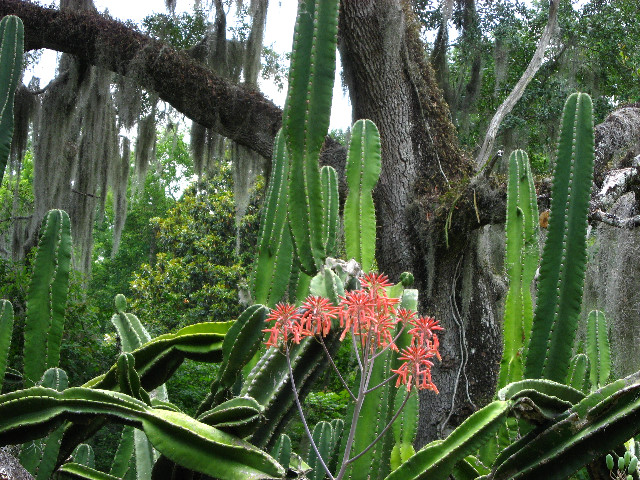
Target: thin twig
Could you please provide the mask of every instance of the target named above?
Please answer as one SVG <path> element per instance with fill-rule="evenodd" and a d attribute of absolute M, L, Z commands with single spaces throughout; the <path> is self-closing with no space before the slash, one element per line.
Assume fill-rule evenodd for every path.
<path fill-rule="evenodd" d="M 365 394 L 371 393 L 372 392 L 388 383 L 390 381 L 398 375 L 396 374 L 394 375 L 392 375 L 374 387 L 371 388 L 365 391 Z"/>
<path fill-rule="evenodd" d="M 289 354 L 289 350 L 285 342 L 285 354 L 286 358 L 293 392 L 301 420 L 306 433 L 310 441 L 312 447 L 320 463 L 328 476 L 330 480 L 335 480 L 323 459 L 313 439 L 313 437 L 307 424 L 298 395 L 296 387 Z"/>
<path fill-rule="evenodd" d="M 352 463 L 365 454 L 377 443 L 393 424 L 402 411 L 408 400 L 411 394 L 411 391 L 407 391 L 405 398 L 398 410 L 390 421 L 384 428 L 381 432 L 366 448 L 357 455 L 348 460 L 347 463 L 348 464 Z"/>
<path fill-rule="evenodd" d="M 342 376 L 340 372 L 334 362 L 332 357 L 327 348 L 322 336 L 320 334 L 319 339 L 321 344 L 329 361 L 344 387 L 353 401 L 356 401 L 356 398 L 351 391 L 347 383 Z"/>

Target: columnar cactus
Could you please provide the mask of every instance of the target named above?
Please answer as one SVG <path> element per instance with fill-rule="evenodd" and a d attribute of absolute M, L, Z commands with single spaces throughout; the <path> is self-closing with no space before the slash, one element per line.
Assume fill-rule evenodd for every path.
<path fill-rule="evenodd" d="M 42 376 L 47 369 L 58 366 L 64 321 L 64 315 L 69 285 L 68 281 L 71 261 L 71 230 L 68 214 L 60 209 L 48 212 L 43 222 L 41 236 L 38 247 L 27 297 L 27 313 L 24 332 L 24 368 L 25 384 L 29 386 L 34 385 Z"/>
<path fill-rule="evenodd" d="M 375 210 L 371 192 L 377 183 L 381 170 L 381 150 L 379 133 L 374 123 L 369 120 L 359 120 L 353 125 L 347 160 L 346 173 L 349 190 L 344 207 L 344 217 L 346 252 L 348 258 L 354 258 L 362 267 L 363 271 L 367 272 L 371 270 L 375 256 L 375 247 L 376 229 Z"/>
<path fill-rule="evenodd" d="M 3 177 L 9 155 L 13 131 L 13 114 L 14 94 L 21 78 L 24 43 L 24 29 L 21 19 L 15 16 L 5 16 L 0 23 L 0 184 Z"/>
<path fill-rule="evenodd" d="M 565 105 L 561 129 L 553 183 L 551 209 L 548 231 L 541 263 L 536 309 L 526 361 L 525 378 L 546 378 L 562 382 L 566 379 L 580 312 L 587 256 L 586 251 L 587 216 L 592 182 L 594 155 L 594 140 L 591 98 L 583 93 L 571 95 Z"/>
<path fill-rule="evenodd" d="M 313 276 L 320 267 L 326 255 L 323 239 L 323 220 L 324 214 L 321 177 L 318 162 L 319 154 L 328 130 L 335 70 L 338 2 L 334 0 L 304 0 L 299 4 L 294 36 L 293 53 L 289 74 L 289 89 L 283 113 L 283 128 L 291 164 L 289 178 L 289 222 L 301 268 L 306 273 Z"/>
<path fill-rule="evenodd" d="M 611 367 L 611 359 L 607 323 L 606 317 L 602 311 L 594 310 L 589 313 L 587 323 L 587 335 L 586 350 L 589 361 L 589 378 L 592 390 L 595 390 L 605 385 L 609 379 Z"/>
<path fill-rule="evenodd" d="M 498 388 L 502 388 L 509 383 L 522 379 L 524 349 L 530 333 L 533 317 L 533 311 L 531 293 L 531 284 L 537 268 L 539 255 L 538 244 L 538 213 L 536 192 L 528 158 L 525 152 L 518 150 L 509 155 L 509 178 L 507 192 L 506 233 L 506 250 L 505 261 L 509 282 L 509 288 L 506 299 L 503 327 L 504 339 L 504 348 L 498 381 Z"/>

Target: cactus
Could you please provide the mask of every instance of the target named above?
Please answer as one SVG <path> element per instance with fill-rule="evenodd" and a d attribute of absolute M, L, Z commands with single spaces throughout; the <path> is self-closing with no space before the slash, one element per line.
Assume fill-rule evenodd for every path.
<path fill-rule="evenodd" d="M 260 447 L 271 447 L 275 442 L 289 420 L 297 411 L 291 389 L 291 381 L 289 376 L 286 358 L 278 349 L 268 349 L 250 373 L 239 395 L 254 397 L 264 408 L 264 420 L 250 439 L 251 443 Z M 298 345 L 294 345 L 290 350 L 290 356 L 295 382 L 299 395 L 304 398 L 315 379 L 326 367 L 327 361 L 324 350 L 317 341 L 307 338 Z M 338 335 L 333 333 L 325 338 L 325 343 L 330 353 L 334 354 L 339 346 Z"/>
<path fill-rule="evenodd" d="M 356 419 L 353 415 L 356 406 L 349 407 L 346 418 L 352 418 L 352 422 L 357 421 L 357 429 L 349 456 L 357 455 L 376 440 L 393 417 L 396 411 L 393 407 L 396 391 L 395 386 L 390 382 L 366 395 Z M 390 461 L 393 445 L 393 433 L 389 430 L 370 450 L 355 461 L 349 467 L 348 474 L 350 479 L 382 478 L 390 472 Z M 389 376 L 391 369 L 400 367 L 394 352 L 387 350 L 378 357 L 372 367 L 369 383 L 371 387 L 378 385 L 385 381 Z M 415 310 L 417 306 L 417 291 L 412 289 L 405 289 L 400 285 L 388 288 L 401 296 L 400 307 Z M 408 346 L 410 336 L 405 333 L 397 339 L 396 344 L 399 350 Z M 346 448 L 347 436 L 343 440 L 342 451 Z"/>
<path fill-rule="evenodd" d="M 473 414 L 458 427 L 444 440 L 438 440 L 427 445 L 421 449 L 407 461 L 387 476 L 385 480 L 395 480 L 446 479 L 457 463 L 479 448 L 486 439 L 491 435 L 502 425 L 511 406 L 511 401 L 504 401 L 496 400 Z"/>
<path fill-rule="evenodd" d="M 390 465 L 391 470 L 398 468 L 401 464 L 409 459 L 415 452 L 413 444 L 417 430 L 418 413 L 419 404 L 417 395 L 411 395 L 405 405 L 400 415 L 396 420 L 393 425 L 394 446 L 391 452 Z M 401 407 L 405 394 L 401 389 L 396 392 L 394 407 L 394 411 L 398 411 Z"/>
<path fill-rule="evenodd" d="M 310 275 L 315 274 L 322 264 L 326 255 L 323 239 L 323 222 L 324 210 L 318 157 L 328 129 L 334 80 L 337 33 L 338 4 L 337 0 L 303 0 L 299 5 L 295 28 L 292 59 L 289 74 L 289 88 L 283 114 L 283 128 L 291 164 L 289 179 L 289 221 L 296 251 L 302 271 Z"/>
<path fill-rule="evenodd" d="M 509 156 L 509 179 L 507 191 L 506 234 L 506 251 L 505 262 L 509 279 L 509 288 L 506 299 L 503 327 L 504 333 L 504 348 L 498 380 L 498 388 L 502 388 L 509 383 L 522 379 L 523 352 L 531 329 L 533 311 L 530 287 L 537 268 L 539 254 L 538 247 L 538 212 L 535 188 L 527 154 L 518 149 Z"/>
<path fill-rule="evenodd" d="M 323 166 L 321 170 L 322 193 L 323 201 L 323 243 L 326 256 L 335 256 L 337 249 L 337 235 L 339 227 L 339 217 L 338 213 L 339 207 L 339 203 L 338 182 L 337 173 L 333 167 L 327 166 Z"/>
<path fill-rule="evenodd" d="M 582 391 L 585 391 L 586 383 L 586 375 L 589 362 L 588 357 L 584 354 L 577 354 L 571 359 L 569 371 L 565 384 Z"/>
<path fill-rule="evenodd" d="M 211 392 L 198 408 L 198 415 L 231 397 L 231 389 L 235 385 L 242 368 L 249 363 L 259 349 L 265 320 L 269 310 L 261 305 L 254 305 L 247 308 L 233 324 L 225 336 L 222 347 L 223 358 L 215 380 L 212 384 Z"/>
<path fill-rule="evenodd" d="M 58 365 L 64 320 L 64 313 L 68 290 L 71 255 L 71 235 L 69 216 L 63 210 L 50 210 L 44 219 L 26 303 L 27 309 L 24 331 L 24 372 L 26 386 L 34 385 L 42 376 L 47 369 Z"/>
<path fill-rule="evenodd" d="M 134 453 L 134 428 L 128 425 L 125 425 L 122 431 L 121 438 L 116 451 L 109 474 L 117 478 L 124 478 L 129 470 Z"/>
<path fill-rule="evenodd" d="M 15 91 L 18 86 L 21 77 L 24 46 L 24 28 L 20 18 L 11 15 L 4 17 L 0 23 L 0 184 L 2 181 L 10 151 L 13 129 L 13 108 Z"/>
<path fill-rule="evenodd" d="M 333 438 L 332 425 L 328 422 L 322 421 L 317 423 L 313 430 L 312 438 L 317 448 L 322 460 L 326 464 L 330 463 L 329 459 L 333 448 L 332 442 Z M 312 470 L 308 475 L 309 480 L 323 480 L 326 475 L 325 470 L 314 451 L 310 451 L 308 457 L 308 463 Z"/>
<path fill-rule="evenodd" d="M 271 451 L 271 456 L 282 465 L 285 470 L 288 470 L 290 464 L 292 449 L 290 437 L 286 434 L 281 434 Z"/>
<path fill-rule="evenodd" d="M 33 440 L 22 445 L 19 456 L 20 461 L 25 468 L 38 480 L 46 480 L 50 478 L 56 467 L 56 462 L 64 429 L 60 426 L 51 432 L 46 438 Z M 44 373 L 42 378 L 39 383 L 44 387 L 52 389 L 61 392 L 68 387 L 68 377 L 64 370 L 57 368 L 50 368 Z"/>
<path fill-rule="evenodd" d="M 293 246 L 287 219 L 289 188 L 288 184 L 289 162 L 282 131 L 279 131 L 275 139 L 271 174 L 263 212 L 261 218 L 257 249 L 258 252 L 251 280 L 251 288 L 254 302 L 273 307 L 283 298 L 286 293 L 292 271 L 294 257 Z"/>
<path fill-rule="evenodd" d="M 145 344 L 131 353 L 135 361 L 135 368 L 140 378 L 141 387 L 149 392 L 166 382 L 186 358 L 194 360 L 210 362 L 219 362 L 222 358 L 222 345 L 225 333 L 232 327 L 233 322 L 206 322 L 185 327 L 175 333 L 162 335 Z M 97 417 L 91 420 L 68 426 L 63 437 L 58 461 L 62 463 L 78 444 L 84 441 L 101 428 L 107 421 L 102 417 Z M 118 371 L 118 366 L 114 365 L 108 372 L 87 382 L 84 387 L 96 389 L 117 389 L 119 384 Z"/>
<path fill-rule="evenodd" d="M 81 444 L 77 446 L 72 455 L 74 462 L 94 469 L 95 459 L 94 452 L 91 446 L 87 444 Z"/>
<path fill-rule="evenodd" d="M 640 414 L 640 380 L 637 373 L 625 379 L 617 381 L 591 394 L 565 412 L 559 419 L 540 431 L 526 441 L 518 444 L 520 448 L 511 450 L 497 461 L 492 470 L 490 478 L 497 480 L 515 479 L 558 478 L 565 478 L 578 470 L 584 465 L 614 449 L 639 432 L 640 428 L 638 421 Z"/>
<path fill-rule="evenodd" d="M 5 444 L 27 441 L 41 436 L 64 419 L 85 420 L 105 415 L 114 421 L 133 425 L 142 430 L 155 448 L 170 459 L 188 468 L 217 478 L 233 480 L 240 478 L 280 478 L 285 475 L 282 467 L 270 456 L 241 439 L 199 422 L 179 412 L 150 407 L 145 403 L 121 393 L 77 387 L 67 389 L 62 392 L 42 387 L 34 387 L 0 396 L 0 443 Z"/>
<path fill-rule="evenodd" d="M 242 438 L 246 438 L 254 432 L 262 418 L 262 414 L 263 408 L 256 400 L 250 397 L 235 397 L 220 404 L 208 411 L 198 416 L 198 421 L 215 427 L 220 430 L 227 432 Z"/>
<path fill-rule="evenodd" d="M 553 182 L 551 210 L 547 237 L 542 257 L 536 309 L 526 361 L 525 378 L 545 378 L 563 382 L 567 375 L 581 304 L 587 256 L 586 251 L 587 216 L 592 182 L 594 155 L 594 140 L 591 98 L 585 94 L 572 94 L 567 100 L 564 110 Z"/>
<path fill-rule="evenodd" d="M 610 375 L 611 362 L 607 323 L 604 313 L 596 310 L 589 312 L 587 323 L 587 344 L 586 351 L 589 358 L 589 378 L 591 385 L 591 389 L 594 390 L 606 384 Z"/>
<path fill-rule="evenodd" d="M 365 272 L 370 271 L 373 265 L 375 254 L 376 222 L 375 217 L 375 210 L 371 193 L 377 182 L 381 171 L 380 140 L 378 130 L 374 123 L 369 120 L 358 120 L 353 126 L 347 158 L 346 174 L 349 191 L 345 202 L 344 213 L 345 242 L 347 258 L 355 258 Z"/>
<path fill-rule="evenodd" d="M 60 480 L 121 480 L 122 477 L 115 476 L 98 471 L 88 466 L 73 462 L 62 465 L 56 472 L 55 479 Z"/>
<path fill-rule="evenodd" d="M 13 329 L 13 311 L 12 304 L 6 300 L 0 300 L 0 393 L 2 389 L 6 370 Z"/>

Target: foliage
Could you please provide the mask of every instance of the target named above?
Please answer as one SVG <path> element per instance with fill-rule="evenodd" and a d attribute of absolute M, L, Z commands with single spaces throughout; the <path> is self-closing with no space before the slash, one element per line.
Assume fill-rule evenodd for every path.
<path fill-rule="evenodd" d="M 529 151 L 533 170 L 538 173 L 549 173 L 551 147 L 557 136 L 557 125 L 566 97 L 577 89 L 585 91 L 593 97 L 595 123 L 599 123 L 612 108 L 620 104 L 636 102 L 640 99 L 639 76 L 640 58 L 636 46 L 640 41 L 640 33 L 636 27 L 640 18 L 636 2 L 632 0 L 589 0 L 578 7 L 571 2 L 561 2 L 558 14 L 559 30 L 542 66 L 527 88 L 523 96 L 502 124 L 499 140 L 507 154 L 516 147 Z M 527 67 L 547 18 L 548 2 L 523 2 L 476 0 L 471 2 L 455 2 L 446 65 L 448 75 L 444 90 L 452 92 L 447 98 L 463 144 L 472 149 L 481 141 L 490 119 Z M 442 20 L 440 2 L 418 0 L 414 5 L 425 32 L 432 33 L 440 28 Z M 473 62 L 480 58 L 481 72 L 474 77 Z"/>
<path fill-rule="evenodd" d="M 224 165 L 216 177 L 190 186 L 175 207 L 169 210 L 166 217 L 151 219 L 156 251 L 151 262 L 142 266 L 133 276 L 131 286 L 133 293 L 132 302 L 133 308 L 147 324 L 151 333 L 165 332 L 178 327 L 202 321 L 217 321 L 238 316 L 242 309 L 239 299 L 239 292 L 246 280 L 251 248 L 256 229 L 255 206 L 251 206 L 240 228 L 240 252 L 236 254 L 236 230 L 233 195 L 230 185 L 230 168 Z"/>

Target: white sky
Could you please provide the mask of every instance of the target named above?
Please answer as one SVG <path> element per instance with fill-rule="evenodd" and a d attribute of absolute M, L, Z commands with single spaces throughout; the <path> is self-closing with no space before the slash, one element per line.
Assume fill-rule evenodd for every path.
<path fill-rule="evenodd" d="M 269 5 L 264 44 L 267 46 L 272 45 L 275 51 L 282 54 L 291 50 L 295 18 L 298 0 L 272 0 Z M 107 9 L 112 17 L 122 20 L 131 20 L 137 23 L 141 22 L 143 18 L 153 13 L 166 13 L 164 0 L 146 0 L 142 1 L 128 0 L 93 0 L 97 8 L 101 12 Z M 347 97 L 343 92 L 339 73 L 342 68 L 337 64 L 330 129 L 346 129 L 351 123 L 351 107 Z M 53 77 L 56 63 L 56 53 L 49 51 L 44 51 L 40 64 L 33 73 L 41 78 L 41 85 L 45 85 Z M 282 108 L 286 95 L 286 84 L 280 93 L 273 83 L 261 81 L 260 86 L 262 92 L 275 103 Z M 194 0 L 178 0 L 177 4 L 176 13 L 192 10 Z M 25 82 L 29 81 L 31 75 L 26 75 Z"/>

